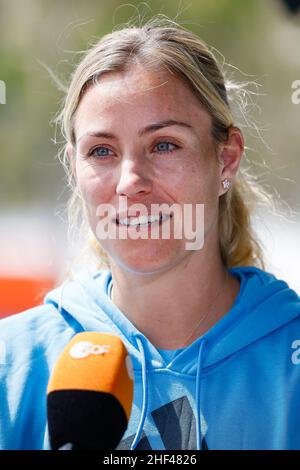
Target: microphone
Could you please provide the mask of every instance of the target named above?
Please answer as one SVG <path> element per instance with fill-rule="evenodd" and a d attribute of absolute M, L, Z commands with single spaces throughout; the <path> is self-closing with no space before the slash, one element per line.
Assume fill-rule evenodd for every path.
<path fill-rule="evenodd" d="M 47 393 L 47 414 L 50 445 L 53 450 L 112 450 L 116 448 L 125 432 L 129 421 L 133 399 L 133 373 L 131 360 L 123 343 L 119 337 L 113 334 L 93 332 L 83 332 L 74 336 L 70 343 L 66 346 L 55 365 L 48 384 Z"/>

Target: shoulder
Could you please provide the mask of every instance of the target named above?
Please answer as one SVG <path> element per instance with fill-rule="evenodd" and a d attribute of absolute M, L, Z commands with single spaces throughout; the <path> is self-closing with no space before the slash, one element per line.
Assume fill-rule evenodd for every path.
<path fill-rule="evenodd" d="M 0 449 L 34 449 L 43 448 L 43 441 L 45 433 L 45 404 L 46 390 L 50 372 L 61 350 L 74 334 L 73 330 L 68 326 L 53 304 L 45 304 L 4 319 L 0 320 Z"/>
<path fill-rule="evenodd" d="M 279 302 L 280 306 L 288 304 L 293 308 L 300 309 L 300 298 L 298 293 L 290 287 L 286 281 L 277 277 L 272 273 L 253 266 L 242 266 L 240 267 L 230 268 L 229 272 L 240 280 L 241 288 L 241 293 L 249 297 L 252 304 L 258 304 L 270 300 L 274 303 L 274 307 Z"/>
<path fill-rule="evenodd" d="M 0 365 L 2 374 L 6 369 L 16 370 L 23 366 L 27 365 L 32 361 L 42 357 L 47 358 L 51 362 L 56 358 L 58 353 L 61 351 L 62 345 L 66 344 L 75 333 L 66 322 L 52 303 L 42 305 L 4 319 L 0 320 Z"/>
<path fill-rule="evenodd" d="M 25 364 L 43 359 L 49 367 L 54 363 L 59 354 L 75 334 L 85 329 L 94 330 L 100 328 L 101 318 L 101 310 L 95 300 L 105 288 L 106 284 L 110 279 L 110 273 L 106 271 L 100 271 L 93 274 L 79 271 L 74 279 L 68 279 L 45 296 L 44 304 L 27 310 L 21 313 L 0 320 L 0 365 L 6 365 L 0 369 L 0 373 L 7 369 L 13 370 Z"/>

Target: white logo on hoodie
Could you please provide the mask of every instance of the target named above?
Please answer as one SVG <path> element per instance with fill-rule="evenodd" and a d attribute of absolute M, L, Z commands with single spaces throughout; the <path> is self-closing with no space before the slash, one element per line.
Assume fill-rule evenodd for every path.
<path fill-rule="evenodd" d="M 291 348 L 296 350 L 292 353 L 291 359 L 292 363 L 295 365 L 296 365 L 300 364 L 300 340 L 294 340 L 292 343 Z"/>

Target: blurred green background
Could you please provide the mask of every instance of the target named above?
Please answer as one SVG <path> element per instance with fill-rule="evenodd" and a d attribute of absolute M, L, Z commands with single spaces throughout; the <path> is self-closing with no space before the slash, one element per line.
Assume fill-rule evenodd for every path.
<path fill-rule="evenodd" d="M 300 161 L 299 157 L 300 137 L 300 105 L 292 104 L 292 82 L 300 78 L 300 17 L 289 13 L 280 0 L 168 0 L 162 1 L 150 0 L 146 3 L 131 1 L 129 5 L 117 0 L 70 0 L 0 0 L 0 79 L 6 83 L 6 104 L 0 105 L 0 256 L 1 272 L 11 272 L 15 269 L 27 273 L 49 270 L 53 273 L 60 273 L 67 260 L 65 222 L 58 214 L 63 209 L 67 196 L 64 186 L 64 173 L 56 157 L 60 145 L 54 143 L 55 127 L 51 122 L 58 110 L 63 96 L 41 63 L 46 64 L 65 84 L 78 59 L 78 51 L 85 49 L 99 37 L 135 17 L 148 17 L 158 13 L 163 13 L 195 32 L 224 55 L 226 62 L 232 64 L 247 75 L 237 72 L 237 80 L 254 80 L 260 83 L 259 96 L 256 100 L 262 111 L 255 109 L 255 115 L 263 129 L 262 134 L 270 149 L 255 135 L 246 135 L 247 145 L 253 149 L 247 156 L 260 164 L 265 160 L 270 169 L 261 168 L 260 178 L 268 188 L 274 188 L 276 198 L 283 200 L 296 213 L 300 212 Z M 259 227 L 269 257 L 270 269 L 289 278 L 296 289 L 300 284 L 299 266 L 300 258 L 300 225 L 296 215 L 291 222 L 281 220 L 269 214 L 270 227 Z"/>

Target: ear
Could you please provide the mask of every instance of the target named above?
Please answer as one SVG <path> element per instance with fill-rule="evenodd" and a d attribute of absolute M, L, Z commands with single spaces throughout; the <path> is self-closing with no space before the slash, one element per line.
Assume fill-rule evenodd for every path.
<path fill-rule="evenodd" d="M 220 162 L 220 188 L 219 195 L 223 194 L 227 191 L 229 186 L 225 189 L 222 183 L 226 179 L 232 186 L 232 182 L 238 170 L 240 163 L 244 150 L 244 140 L 243 135 L 240 129 L 236 127 L 231 127 L 229 130 L 228 140 L 220 145 L 218 157 Z"/>
<path fill-rule="evenodd" d="M 76 180 L 76 162 L 75 153 L 75 149 L 71 143 L 69 142 L 68 142 L 66 150 L 70 162 L 70 166 L 72 173 L 74 179 Z"/>

